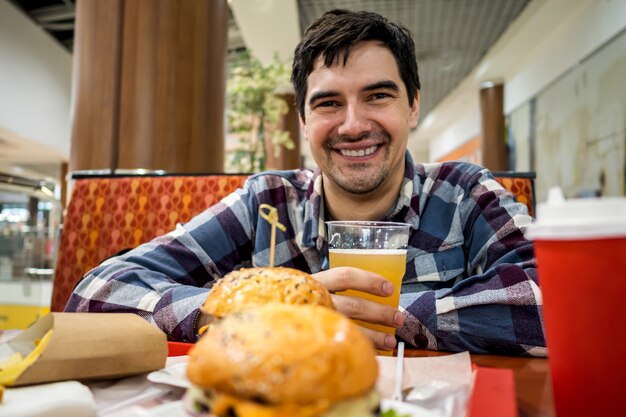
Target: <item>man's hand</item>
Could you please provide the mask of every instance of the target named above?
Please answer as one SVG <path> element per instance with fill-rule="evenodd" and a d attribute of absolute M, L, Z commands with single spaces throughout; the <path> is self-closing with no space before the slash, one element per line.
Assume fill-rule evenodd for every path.
<path fill-rule="evenodd" d="M 333 293 L 351 289 L 365 292 L 379 296 L 390 296 L 393 292 L 393 284 L 377 274 L 359 269 L 348 267 L 338 267 L 312 275 L 333 294 L 333 303 L 338 311 L 351 318 L 374 324 L 379 324 L 397 328 L 401 327 L 404 321 L 401 313 L 394 308 L 356 297 L 338 295 Z M 395 336 L 390 335 L 365 328 L 361 328 L 374 343 L 376 348 L 382 350 L 392 350 L 396 344 Z"/>

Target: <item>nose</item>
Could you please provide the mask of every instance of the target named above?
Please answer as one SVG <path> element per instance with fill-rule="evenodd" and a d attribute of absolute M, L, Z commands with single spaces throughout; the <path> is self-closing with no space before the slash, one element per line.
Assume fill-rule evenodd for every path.
<path fill-rule="evenodd" d="M 370 130 L 370 122 L 366 112 L 357 104 L 347 104 L 343 115 L 343 119 L 340 124 L 338 130 L 338 134 L 342 136 L 352 137 L 356 137 Z"/>

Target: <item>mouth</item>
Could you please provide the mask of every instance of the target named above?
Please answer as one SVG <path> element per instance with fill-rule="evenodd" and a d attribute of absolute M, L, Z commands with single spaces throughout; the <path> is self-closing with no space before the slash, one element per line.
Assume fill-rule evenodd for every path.
<path fill-rule="evenodd" d="M 366 148 L 358 149 L 339 149 L 339 151 L 343 156 L 350 157 L 361 157 L 368 156 L 374 153 L 379 147 L 379 145 L 373 145 Z"/>

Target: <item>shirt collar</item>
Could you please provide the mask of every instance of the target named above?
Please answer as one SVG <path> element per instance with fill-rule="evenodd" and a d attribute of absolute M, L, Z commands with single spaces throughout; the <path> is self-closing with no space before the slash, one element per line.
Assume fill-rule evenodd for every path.
<path fill-rule="evenodd" d="M 383 218 L 382 220 L 404 222 L 409 223 L 413 229 L 417 229 L 419 225 L 419 217 L 418 212 L 420 181 L 420 177 L 415 175 L 416 170 L 410 153 L 406 150 L 405 155 L 405 171 L 401 189 L 395 204 Z M 318 250 L 322 249 L 325 238 L 325 223 L 326 219 L 323 195 L 323 187 L 321 171 L 318 167 L 314 172 L 307 193 L 305 207 L 306 218 L 309 220 L 305 234 L 310 236 L 310 245 L 314 243 Z"/>
<path fill-rule="evenodd" d="M 305 246 L 316 246 L 319 251 L 322 248 L 325 235 L 325 214 L 323 197 L 322 178 L 321 172 L 318 167 L 314 172 L 307 191 L 305 201 L 305 226 L 303 242 Z"/>

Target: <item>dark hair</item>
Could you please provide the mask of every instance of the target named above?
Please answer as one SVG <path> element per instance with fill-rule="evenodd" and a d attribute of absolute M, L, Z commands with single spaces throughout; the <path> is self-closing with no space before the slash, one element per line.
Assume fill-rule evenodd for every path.
<path fill-rule="evenodd" d="M 383 46 L 389 49 L 394 56 L 407 91 L 410 105 L 412 105 L 416 93 L 420 86 L 415 51 L 415 46 L 408 29 L 400 25 L 390 22 L 384 17 L 376 13 L 363 11 L 355 12 L 344 10 L 336 9 L 327 12 L 320 18 L 313 22 L 305 32 L 304 37 L 295 50 L 292 70 L 291 81 L 295 90 L 295 100 L 300 116 L 304 119 L 304 103 L 307 91 L 307 79 L 313 69 L 314 63 L 318 56 L 323 54 L 325 66 L 330 66 L 342 57 L 344 65 L 347 61 L 351 46 L 357 42 L 373 40 L 380 41 Z"/>

